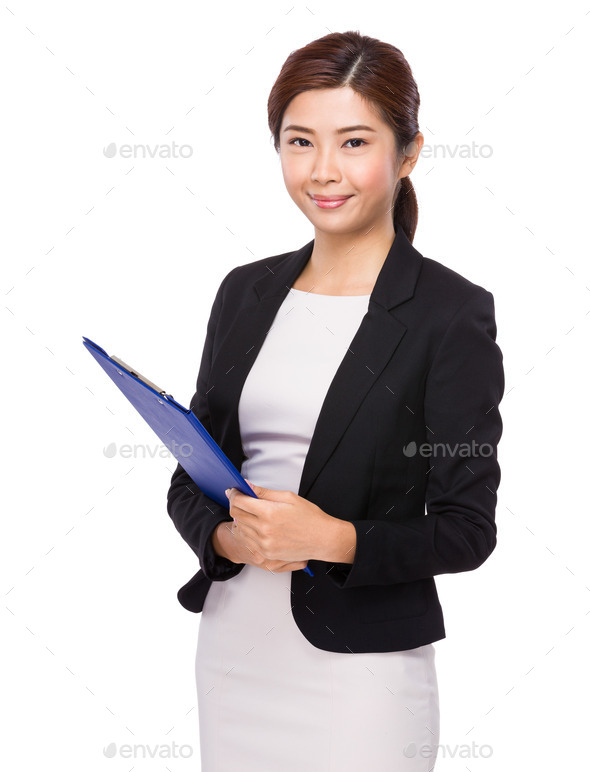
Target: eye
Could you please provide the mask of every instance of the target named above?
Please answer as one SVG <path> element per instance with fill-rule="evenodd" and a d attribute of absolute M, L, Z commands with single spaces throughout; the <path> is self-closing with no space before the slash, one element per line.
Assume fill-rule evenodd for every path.
<path fill-rule="evenodd" d="M 365 140 L 358 138 L 353 138 L 349 140 L 344 144 L 346 145 L 351 142 L 358 142 L 363 144 L 354 146 L 356 147 L 361 147 L 362 145 L 369 144 Z M 289 141 L 288 144 L 293 145 L 299 142 L 306 142 L 310 144 L 309 140 L 301 137 L 297 137 Z M 306 147 L 309 145 L 296 145 L 299 146 Z"/>

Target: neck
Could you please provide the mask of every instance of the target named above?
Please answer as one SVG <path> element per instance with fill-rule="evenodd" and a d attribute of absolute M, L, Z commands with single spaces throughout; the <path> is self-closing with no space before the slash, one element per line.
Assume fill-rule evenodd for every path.
<path fill-rule="evenodd" d="M 384 227 L 381 231 L 374 228 L 367 234 L 354 236 L 350 234 L 334 234 L 316 230 L 312 254 L 296 283 L 299 288 L 329 294 L 360 294 L 371 291 L 384 263 L 395 237 L 393 222 L 390 221 L 389 227 Z"/>

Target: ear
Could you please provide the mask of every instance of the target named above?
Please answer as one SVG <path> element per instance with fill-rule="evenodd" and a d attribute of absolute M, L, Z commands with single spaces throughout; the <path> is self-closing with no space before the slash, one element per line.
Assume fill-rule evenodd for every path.
<path fill-rule="evenodd" d="M 401 165 L 398 176 L 398 180 L 411 174 L 415 166 L 424 143 L 424 136 L 421 132 L 417 132 L 415 138 L 404 148 L 405 158 Z"/>

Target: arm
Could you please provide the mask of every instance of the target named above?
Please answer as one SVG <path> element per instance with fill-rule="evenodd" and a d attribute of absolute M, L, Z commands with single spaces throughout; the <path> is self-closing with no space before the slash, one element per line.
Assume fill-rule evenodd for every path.
<path fill-rule="evenodd" d="M 206 577 L 213 581 L 227 580 L 240 572 L 246 564 L 237 564 L 216 553 L 214 546 L 219 544 L 218 540 L 213 541 L 213 531 L 223 522 L 232 522 L 228 509 L 206 496 L 179 463 L 172 476 L 167 499 L 167 510 L 176 528 L 182 537 L 198 556 L 201 567 Z M 214 301 L 207 327 L 206 335 L 196 387 L 196 392 L 191 401 L 190 408 L 208 431 L 211 432 L 206 396 L 213 348 L 213 342 L 223 298 L 223 289 L 231 271 L 221 283 Z"/>
<path fill-rule="evenodd" d="M 497 446 L 502 433 L 502 421 L 498 409 L 504 390 L 503 356 L 497 344 L 493 294 L 477 289 L 456 312 L 443 336 L 426 379 L 424 403 L 424 417 L 433 443 L 456 447 L 456 453 L 431 455 L 425 498 L 427 513 L 404 522 L 373 520 L 351 520 L 358 536 L 353 564 L 337 563 L 327 574 L 340 589 L 373 584 L 383 585 L 413 581 L 441 574 L 468 571 L 479 567 L 489 556 L 496 546 L 495 510 L 501 470 L 497 461 Z"/>

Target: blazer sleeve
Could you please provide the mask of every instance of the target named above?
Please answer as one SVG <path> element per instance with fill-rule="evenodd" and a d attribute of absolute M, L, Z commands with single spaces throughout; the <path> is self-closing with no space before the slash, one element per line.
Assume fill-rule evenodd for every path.
<path fill-rule="evenodd" d="M 211 540 L 212 533 L 218 524 L 224 521 L 233 522 L 228 509 L 205 495 L 179 463 L 172 476 L 167 498 L 167 510 L 178 532 L 196 554 L 206 578 L 213 581 L 224 581 L 236 575 L 244 568 L 245 563 L 235 563 L 215 553 Z M 214 337 L 223 300 L 223 288 L 232 271 L 223 280 L 218 290 L 210 313 L 196 386 L 196 392 L 190 402 L 190 408 L 210 434 L 211 427 L 206 395 L 211 364 Z"/>
<path fill-rule="evenodd" d="M 382 585 L 414 581 L 440 574 L 469 571 L 478 567 L 489 557 L 496 545 L 495 511 L 501 474 L 497 458 L 497 445 L 502 434 L 502 422 L 498 407 L 504 392 L 503 356 L 497 344 L 493 294 L 479 286 L 454 314 L 433 358 L 425 383 L 424 416 L 429 445 L 436 449 L 442 445 L 459 452 L 431 453 L 425 497 L 426 514 L 403 522 L 376 520 L 352 520 L 358 538 L 353 564 L 337 563 L 327 574 L 342 589 L 366 585 Z"/>

